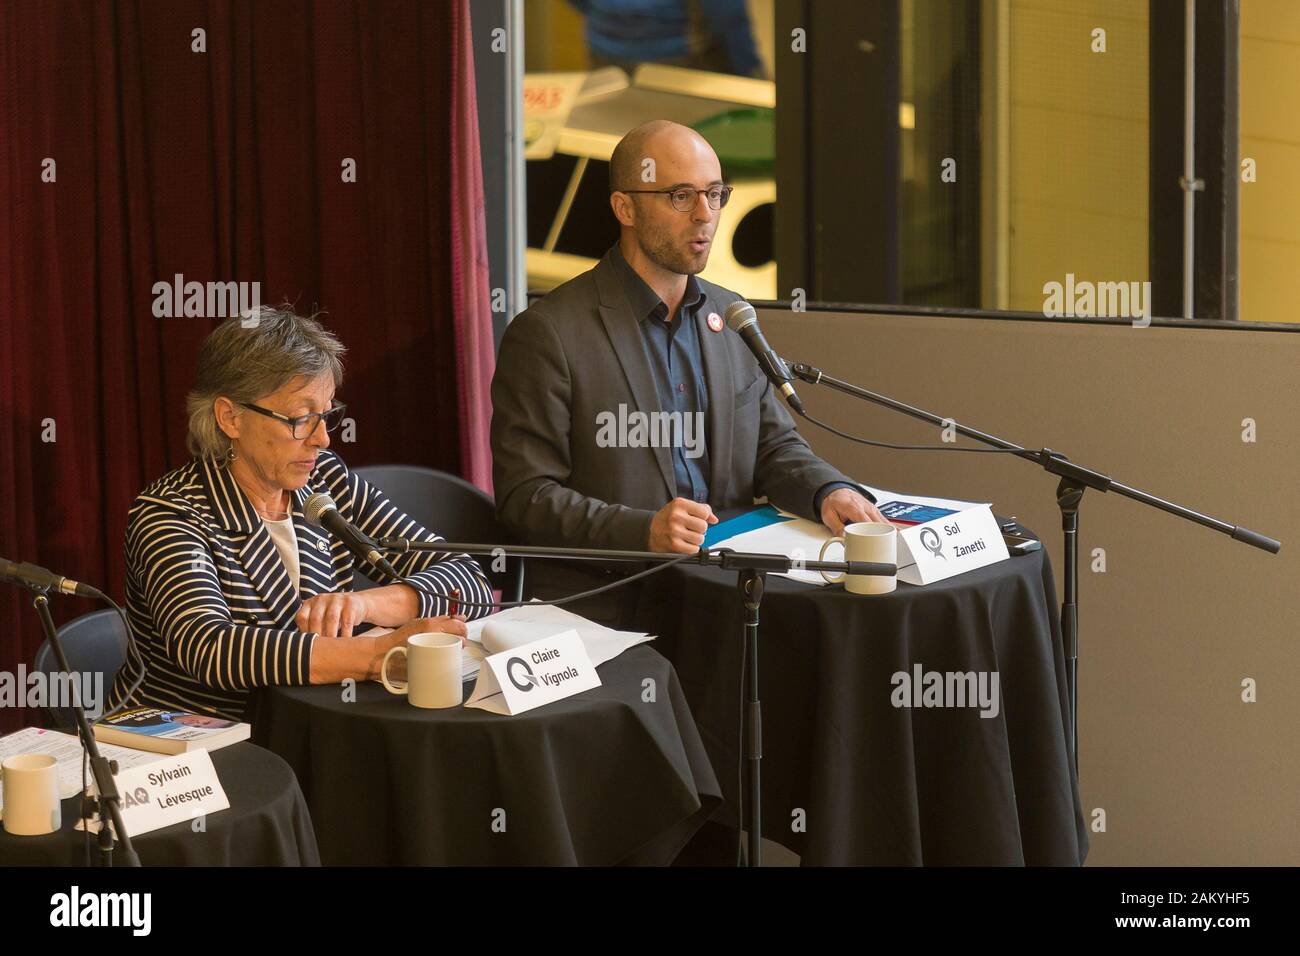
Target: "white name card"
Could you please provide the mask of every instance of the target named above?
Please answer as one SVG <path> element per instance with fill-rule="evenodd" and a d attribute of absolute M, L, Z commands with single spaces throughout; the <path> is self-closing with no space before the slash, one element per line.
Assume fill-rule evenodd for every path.
<path fill-rule="evenodd" d="M 898 538 L 898 579 L 914 585 L 928 584 L 1007 559 L 1009 555 L 1000 529 L 989 505 L 981 505 L 960 512 L 907 528 L 900 528 Z"/>
<path fill-rule="evenodd" d="M 571 629 L 485 657 L 474 690 L 465 706 L 505 715 L 515 715 L 601 685 L 601 681 L 576 630 Z"/>
<path fill-rule="evenodd" d="M 203 748 L 121 771 L 115 778 L 120 797 L 123 822 L 132 837 L 177 823 L 190 821 L 204 815 L 229 808 L 229 801 L 218 779 L 209 752 Z"/>

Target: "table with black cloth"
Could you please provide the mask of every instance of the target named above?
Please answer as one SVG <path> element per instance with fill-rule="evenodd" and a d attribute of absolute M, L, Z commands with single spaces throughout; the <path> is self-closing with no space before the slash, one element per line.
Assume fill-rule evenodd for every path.
<path fill-rule="evenodd" d="M 804 865 L 1081 865 L 1089 842 L 1069 748 L 1067 682 L 1051 566 L 1042 549 L 920 588 L 901 582 L 893 594 L 858 596 L 837 585 L 820 587 L 769 574 L 761 607 L 759 657 L 763 742 L 761 762 L 764 836 L 799 854 Z M 639 596 L 634 626 L 660 635 L 656 646 L 674 663 L 726 800 L 714 818 L 720 825 L 736 828 L 743 641 L 735 571 L 680 565 L 651 576 Z M 997 717 L 980 717 L 979 708 L 899 708 L 891 705 L 892 675 L 920 663 L 925 671 L 998 672 L 1001 702 Z"/>
<path fill-rule="evenodd" d="M 262 748 L 244 741 L 210 753 L 218 777 L 229 799 L 230 808 L 205 815 L 202 829 L 196 832 L 193 821 L 188 820 L 131 838 L 142 866 L 318 866 L 320 861 L 310 815 L 294 775 L 284 760 Z M 0 866 L 84 866 L 86 861 L 86 834 L 75 829 L 80 813 L 80 795 L 62 800 L 62 830 L 45 836 L 15 836 L 0 830 Z M 90 865 L 100 865 L 97 834 L 90 835 Z M 121 866 L 121 857 L 115 848 L 112 865 Z"/>
<path fill-rule="evenodd" d="M 603 685 L 511 717 L 472 708 L 419 709 L 373 682 L 360 682 L 349 696 L 340 685 L 264 688 L 255 695 L 252 714 L 255 738 L 285 758 L 296 772 L 315 822 L 322 858 L 327 865 L 666 865 L 721 803 L 721 792 L 671 664 L 644 643 L 597 667 Z M 467 701 L 474 683 L 463 685 Z"/>

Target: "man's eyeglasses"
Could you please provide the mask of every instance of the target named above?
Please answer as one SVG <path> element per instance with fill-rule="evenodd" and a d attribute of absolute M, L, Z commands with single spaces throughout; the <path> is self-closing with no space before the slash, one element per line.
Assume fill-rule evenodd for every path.
<path fill-rule="evenodd" d="M 730 185 L 715 184 L 705 189 L 699 189 L 687 186 L 678 186 L 666 189 L 648 190 L 619 190 L 619 191 L 632 194 L 661 194 L 668 195 L 673 206 L 678 212 L 688 212 L 697 204 L 699 194 L 704 194 L 710 210 L 718 210 L 726 205 L 734 188 Z"/>
<path fill-rule="evenodd" d="M 246 409 L 277 420 L 289 425 L 295 439 L 303 440 L 314 434 L 321 421 L 325 423 L 326 432 L 335 432 L 342 421 L 347 405 L 333 401 L 329 410 L 322 413 L 312 413 L 291 418 L 273 411 L 251 403 L 239 403 Z"/>

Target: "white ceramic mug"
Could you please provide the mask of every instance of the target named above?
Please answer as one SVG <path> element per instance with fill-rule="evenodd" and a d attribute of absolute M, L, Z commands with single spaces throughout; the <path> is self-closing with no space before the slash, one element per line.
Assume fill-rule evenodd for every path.
<path fill-rule="evenodd" d="M 381 668 L 381 683 L 392 694 L 406 695 L 413 706 L 424 708 L 445 708 L 459 706 L 462 702 L 462 651 L 461 638 L 457 635 L 438 632 L 414 634 L 405 645 L 394 646 L 386 653 Z M 406 658 L 407 681 L 389 681 L 388 666 L 393 656 L 399 652 Z"/>
<path fill-rule="evenodd" d="M 2 764 L 3 784 L 3 826 L 8 833 L 19 835 L 43 835 L 53 833 L 61 828 L 61 806 L 58 789 L 57 758 L 46 754 L 21 754 L 9 757 Z"/>
<path fill-rule="evenodd" d="M 897 528 L 892 524 L 877 522 L 858 522 L 846 526 L 843 536 L 832 537 L 823 544 L 819 560 L 826 560 L 826 550 L 833 543 L 839 542 L 845 549 L 844 560 L 897 564 Z M 870 595 L 894 592 L 897 584 L 896 574 L 887 576 L 838 574 L 821 571 L 822 576 L 830 583 L 844 582 L 847 590 L 853 593 Z"/>

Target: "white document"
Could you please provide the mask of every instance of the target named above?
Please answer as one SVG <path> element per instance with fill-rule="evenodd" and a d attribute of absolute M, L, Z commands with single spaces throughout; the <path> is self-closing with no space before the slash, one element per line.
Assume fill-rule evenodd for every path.
<path fill-rule="evenodd" d="M 977 502 L 894 492 L 860 483 L 860 486 L 870 492 L 877 500 L 877 505 L 882 505 L 892 501 L 906 501 L 959 511 L 985 504 L 992 504 L 988 502 Z"/>
<path fill-rule="evenodd" d="M 479 655 L 474 662 L 474 672 L 471 676 L 476 676 L 482 660 L 486 654 L 481 645 L 482 632 L 487 623 L 508 621 L 549 629 L 553 628 L 552 634 L 574 629 L 582 640 L 592 665 L 598 666 L 618 656 L 635 645 L 653 640 L 653 634 L 616 630 L 589 620 L 565 609 L 536 601 L 532 604 L 507 609 L 496 614 L 467 623 L 468 639 Z"/>
<path fill-rule="evenodd" d="M 716 545 L 740 552 L 781 555 L 805 561 L 818 561 L 822 545 L 833 536 L 825 525 L 792 515 L 781 510 L 783 515 L 794 519 L 765 526 L 724 539 Z M 816 585 L 828 584 L 818 571 L 796 569 L 789 572 L 780 572 L 781 576 Z M 827 556 L 827 560 L 842 560 L 842 550 L 833 546 Z"/>
<path fill-rule="evenodd" d="M 65 799 L 79 793 L 82 788 L 82 747 L 78 737 L 57 731 L 28 727 L 0 739 L 0 762 L 14 755 L 35 753 L 52 755 L 57 761 L 60 799 Z M 167 755 L 143 751 L 97 742 L 101 756 L 118 762 L 119 771 L 165 759 Z M 93 778 L 87 761 L 86 775 L 87 785 L 93 785 Z M 0 783 L 0 808 L 3 804 L 2 782 Z"/>

